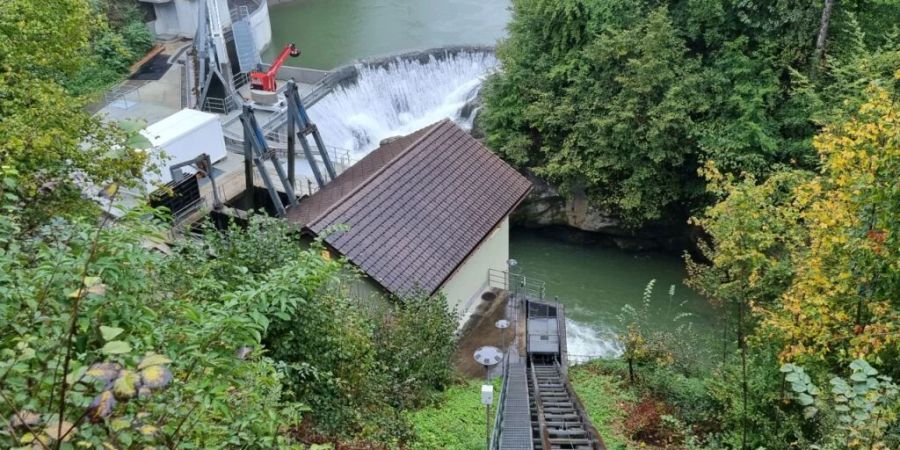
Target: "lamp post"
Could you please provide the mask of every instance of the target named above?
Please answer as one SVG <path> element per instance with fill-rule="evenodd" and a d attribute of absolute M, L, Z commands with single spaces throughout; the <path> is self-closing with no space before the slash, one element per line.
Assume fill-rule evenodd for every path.
<path fill-rule="evenodd" d="M 484 365 L 486 376 L 486 382 L 482 387 L 482 402 L 486 407 L 486 449 L 489 449 L 490 443 L 490 409 L 493 399 L 493 386 L 488 383 L 489 379 L 489 368 L 502 360 L 503 354 L 497 347 L 491 346 L 484 346 L 477 349 L 473 356 L 477 363 Z"/>
<path fill-rule="evenodd" d="M 510 281 L 514 273 L 514 270 L 518 264 L 517 260 L 511 258 L 506 261 L 508 270 L 507 271 L 507 290 L 509 290 L 510 285 Z M 517 294 L 518 288 L 518 284 L 513 281 L 516 287 L 516 290 L 513 295 Z"/>

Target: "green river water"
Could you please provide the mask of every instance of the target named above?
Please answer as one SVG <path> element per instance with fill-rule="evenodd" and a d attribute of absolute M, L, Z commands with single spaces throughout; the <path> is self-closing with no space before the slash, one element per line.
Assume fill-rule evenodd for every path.
<path fill-rule="evenodd" d="M 519 261 L 518 272 L 545 281 L 549 298 L 556 297 L 567 306 L 569 352 L 574 356 L 615 356 L 622 350 L 614 334 L 622 326 L 616 318 L 625 304 L 639 305 L 646 285 L 652 279 L 657 279 L 649 321 L 654 328 L 674 329 L 673 317 L 682 312 L 692 313 L 690 319 L 698 335 L 709 335 L 715 327 L 713 312 L 706 301 L 681 283 L 686 275 L 679 255 L 655 253 L 632 254 L 606 247 L 570 244 L 534 231 L 515 229 L 511 237 L 511 256 Z M 508 0 L 296 0 L 290 3 L 270 7 L 273 35 L 273 48 L 280 48 L 284 42 L 295 42 L 304 54 L 291 64 L 328 69 L 362 58 L 440 46 L 472 44 L 478 45 L 493 44 L 505 35 L 505 25 L 509 21 Z M 331 116 L 317 118 L 327 139 L 336 139 L 327 130 L 340 127 L 369 114 L 372 122 L 384 126 L 388 112 L 371 106 L 372 111 L 363 111 L 365 105 L 385 103 L 380 107 L 387 108 L 399 102 L 392 98 L 379 103 L 366 90 L 361 101 L 340 103 Z M 415 83 L 446 83 L 454 78 L 434 77 L 422 69 L 414 69 L 415 73 L 403 75 L 405 79 L 390 80 L 387 76 L 378 82 L 395 84 L 389 91 L 408 90 L 415 101 L 425 101 L 429 89 Z M 456 101 L 432 99 L 437 110 Z M 361 128 L 347 125 L 349 134 L 358 133 Z M 668 296 L 670 285 L 675 285 L 674 299 Z M 459 83 L 471 82 L 463 76 Z M 325 114 L 314 108 L 312 113 Z"/>
<path fill-rule="evenodd" d="M 492 45 L 505 35 L 505 27 L 510 17 L 508 0 L 297 0 L 269 7 L 273 34 L 272 45 L 263 58 L 269 60 L 287 43 L 293 42 L 302 50 L 302 56 L 288 64 L 321 69 L 330 69 L 363 58 L 385 55 L 407 50 L 417 50 L 450 45 Z"/>
<path fill-rule="evenodd" d="M 714 313 L 708 301 L 682 284 L 686 274 L 683 262 L 678 255 L 662 253 L 629 253 L 614 248 L 569 243 L 547 236 L 547 232 L 515 228 L 511 231 L 510 249 L 511 257 L 517 260 L 517 272 L 545 282 L 547 298 L 557 297 L 565 306 L 568 325 L 569 354 L 576 358 L 616 355 L 621 350 L 614 333 L 622 327 L 618 317 L 626 303 L 638 307 L 641 303 L 644 290 L 650 280 L 656 280 L 651 301 L 651 312 L 647 320 L 653 329 L 674 330 L 678 325 L 690 322 L 698 336 L 710 336 L 716 324 Z M 681 313 L 691 314 L 677 322 L 674 317 Z M 674 285 L 674 295 L 670 297 L 670 287 Z"/>

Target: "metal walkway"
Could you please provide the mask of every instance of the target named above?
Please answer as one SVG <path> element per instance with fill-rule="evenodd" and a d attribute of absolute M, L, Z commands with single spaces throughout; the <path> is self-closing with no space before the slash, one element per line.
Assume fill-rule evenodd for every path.
<path fill-rule="evenodd" d="M 517 449 L 521 450 L 532 449 L 532 429 L 529 393 L 527 379 L 527 362 L 522 358 L 510 355 L 511 361 L 514 357 L 516 362 L 510 362 L 507 369 L 505 384 L 506 388 L 502 401 L 503 403 L 501 407 L 502 419 L 500 423 L 499 444 L 499 449 Z"/>

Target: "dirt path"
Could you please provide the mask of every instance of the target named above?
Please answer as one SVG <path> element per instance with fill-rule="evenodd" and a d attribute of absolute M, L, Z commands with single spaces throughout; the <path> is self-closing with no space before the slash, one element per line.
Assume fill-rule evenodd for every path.
<path fill-rule="evenodd" d="M 485 376 L 485 368 L 474 360 L 473 355 L 476 349 L 483 346 L 490 345 L 500 348 L 513 342 L 515 332 L 513 328 L 499 329 L 494 326 L 498 320 L 505 319 L 507 296 L 505 291 L 494 291 L 497 295 L 496 299 L 490 301 L 480 300 L 465 327 L 458 343 L 458 348 L 454 358 L 454 366 L 460 375 L 469 378 L 480 378 Z"/>

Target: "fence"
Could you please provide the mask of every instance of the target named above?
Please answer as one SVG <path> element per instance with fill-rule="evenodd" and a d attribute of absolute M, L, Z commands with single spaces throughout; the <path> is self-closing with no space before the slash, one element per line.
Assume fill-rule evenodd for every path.
<path fill-rule="evenodd" d="M 140 90 L 147 82 L 143 82 L 125 81 L 104 93 L 102 104 L 113 106 L 120 109 L 129 109 L 137 104 L 141 99 Z"/>
<path fill-rule="evenodd" d="M 229 95 L 223 98 L 217 97 L 207 97 L 201 109 L 205 111 L 226 115 L 233 111 L 237 111 L 241 106 L 241 102 L 237 101 L 234 95 Z"/>
<path fill-rule="evenodd" d="M 509 364 L 510 358 L 507 352 L 505 357 L 501 375 L 503 380 L 498 401 L 498 406 L 496 412 L 490 439 L 490 449 L 494 450 L 499 448 L 499 442 L 503 413 L 505 409 L 504 401 L 507 395 L 509 381 L 509 377 L 507 375 L 509 372 Z"/>
<path fill-rule="evenodd" d="M 523 295 L 529 298 L 543 300 L 546 292 L 545 282 L 540 280 L 528 277 L 522 274 L 493 269 L 489 269 L 488 274 L 488 281 L 490 287 L 498 288 L 507 290 L 514 296 Z"/>

